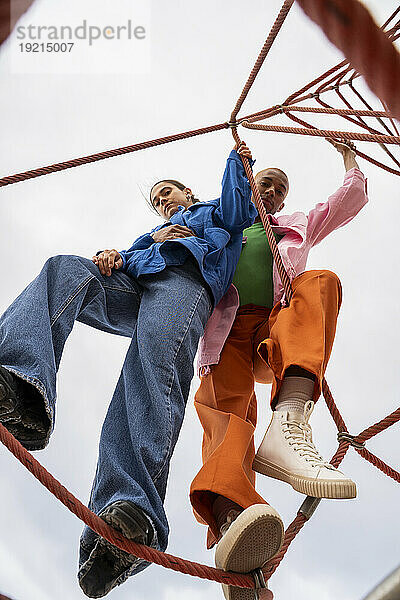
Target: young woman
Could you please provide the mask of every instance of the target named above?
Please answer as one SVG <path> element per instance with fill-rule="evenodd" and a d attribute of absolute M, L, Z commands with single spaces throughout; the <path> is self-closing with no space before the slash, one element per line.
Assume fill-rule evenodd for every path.
<path fill-rule="evenodd" d="M 175 181 L 160 181 L 151 189 L 151 203 L 166 222 L 138 238 L 127 251 L 104 250 L 90 260 L 77 256 L 56 255 L 47 261 L 41 272 L 4 313 L 0 323 L 0 420 L 27 449 L 38 450 L 47 444 L 54 425 L 56 392 L 56 376 L 65 342 L 76 320 L 107 332 L 130 337 L 131 342 L 101 433 L 98 462 L 89 507 L 130 539 L 164 550 L 167 545 L 168 525 L 163 506 L 170 461 L 180 430 L 193 373 L 193 362 L 199 340 L 212 309 L 221 299 L 230 285 L 241 250 L 243 229 L 251 225 L 257 214 L 240 158 L 234 149 L 227 160 L 220 198 L 206 202 L 197 202 L 189 188 Z M 148 565 L 105 542 L 86 527 L 81 538 L 79 582 L 85 594 L 91 597 L 100 597 Z M 245 144 L 237 150 L 251 158 Z"/>

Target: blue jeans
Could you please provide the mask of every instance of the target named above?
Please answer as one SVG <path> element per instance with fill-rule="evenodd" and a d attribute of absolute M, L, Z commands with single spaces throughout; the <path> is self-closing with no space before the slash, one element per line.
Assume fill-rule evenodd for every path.
<path fill-rule="evenodd" d="M 199 339 L 203 332 L 212 307 L 210 296 L 199 270 L 190 258 L 183 266 L 167 268 L 158 273 L 133 278 L 115 269 L 110 277 L 102 276 L 97 266 L 90 260 L 77 256 L 60 255 L 49 259 L 38 276 L 9 307 L 0 319 L 0 364 L 37 388 L 43 397 L 54 428 L 56 393 L 56 376 L 65 342 L 76 320 L 109 333 L 130 337 L 131 341 L 117 385 L 103 425 L 100 441 L 98 463 L 89 505 L 97 514 L 116 500 L 129 500 L 144 511 L 155 527 L 155 546 L 162 550 L 166 549 L 169 527 L 163 506 L 170 461 L 181 427 L 193 373 L 193 363 Z M 80 565 L 86 560 L 97 536 L 86 526 L 81 539 Z"/>

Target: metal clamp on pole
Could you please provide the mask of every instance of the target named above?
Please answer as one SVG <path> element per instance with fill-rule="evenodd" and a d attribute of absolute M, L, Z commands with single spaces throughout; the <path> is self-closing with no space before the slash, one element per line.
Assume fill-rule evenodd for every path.
<path fill-rule="evenodd" d="M 255 600 L 261 600 L 260 597 L 259 591 L 263 589 L 267 589 L 267 584 L 265 580 L 263 572 L 261 568 L 259 568 L 252 571 L 252 574 L 255 582 L 254 597 Z"/>
<path fill-rule="evenodd" d="M 345 431 L 343 432 L 338 432 L 337 437 L 339 443 L 343 441 L 345 441 L 357 449 L 361 449 L 365 448 L 365 442 L 360 443 L 355 441 L 356 436 L 351 435 L 349 432 Z"/>
<path fill-rule="evenodd" d="M 321 501 L 321 498 L 317 498 L 309 496 L 307 496 L 307 497 L 302 504 L 298 512 L 302 514 L 306 517 L 307 520 L 309 520 L 315 511 Z"/>

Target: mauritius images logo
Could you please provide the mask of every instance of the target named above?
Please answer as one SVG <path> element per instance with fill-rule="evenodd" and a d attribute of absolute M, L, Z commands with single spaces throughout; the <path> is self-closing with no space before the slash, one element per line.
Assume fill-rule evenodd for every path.
<path fill-rule="evenodd" d="M 146 27 L 141 24 L 137 24 L 128 19 L 124 24 L 102 25 L 89 23 L 85 18 L 81 23 L 75 26 L 67 25 L 53 25 L 31 24 L 17 26 L 16 31 L 16 38 L 25 43 L 42 43 L 47 42 L 52 43 L 64 43 L 85 42 L 90 46 L 102 41 L 142 41 L 146 39 L 147 34 Z"/>

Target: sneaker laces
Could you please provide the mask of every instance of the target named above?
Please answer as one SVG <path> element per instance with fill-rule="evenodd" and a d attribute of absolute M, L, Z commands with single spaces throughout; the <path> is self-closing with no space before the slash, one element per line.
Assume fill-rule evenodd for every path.
<path fill-rule="evenodd" d="M 324 467 L 331 470 L 337 470 L 321 456 L 314 444 L 312 438 L 312 429 L 308 422 L 311 414 L 314 408 L 314 402 L 310 400 L 305 405 L 302 421 L 294 419 L 282 421 L 283 428 L 282 428 L 285 438 L 294 449 L 300 456 L 304 457 L 307 462 L 310 462 L 312 467 Z"/>
<path fill-rule="evenodd" d="M 227 531 L 234 520 L 239 516 L 240 512 L 241 511 L 235 510 L 230 510 L 227 515 L 225 523 L 220 527 L 220 531 L 223 537 Z"/>

